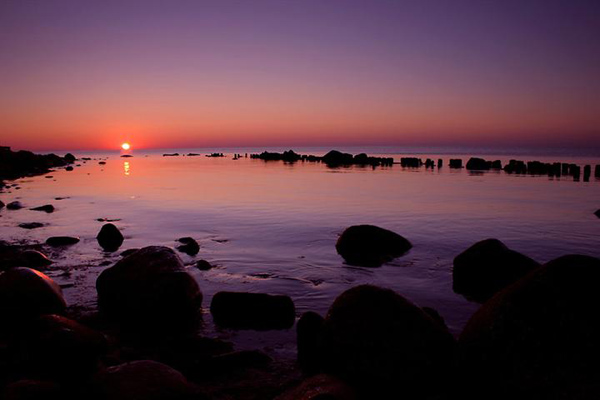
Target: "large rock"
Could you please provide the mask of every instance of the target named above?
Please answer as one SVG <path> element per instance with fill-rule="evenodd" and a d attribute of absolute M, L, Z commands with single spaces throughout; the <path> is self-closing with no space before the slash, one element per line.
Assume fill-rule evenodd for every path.
<path fill-rule="evenodd" d="M 67 318 L 56 315 L 44 315 L 30 320 L 16 328 L 8 347 L 11 357 L 13 369 L 27 375 L 62 380 L 72 380 L 76 378 L 88 376 L 96 372 L 101 356 L 107 352 L 108 344 L 104 335 Z"/>
<path fill-rule="evenodd" d="M 550 262 L 498 293 L 487 302 L 471 317 L 460 337 L 460 376 L 464 379 L 457 385 L 468 392 L 460 394 L 480 398 L 587 399 L 600 398 L 600 339 L 600 327 L 597 316 L 600 305 L 597 286 L 600 279 L 600 258 L 573 255 L 559 258 Z"/>
<path fill-rule="evenodd" d="M 124 240 L 123 236 L 119 230 L 113 223 L 108 223 L 103 225 L 96 238 L 100 246 L 106 251 L 112 252 L 117 250 L 122 244 Z"/>
<path fill-rule="evenodd" d="M 211 313 L 216 323 L 221 326 L 236 329 L 253 329 L 258 330 L 285 329 L 289 328 L 293 325 L 295 318 L 295 309 L 294 304 L 290 297 L 281 295 L 272 295 L 260 293 L 232 292 L 219 292 L 213 296 L 210 308 Z"/>
<path fill-rule="evenodd" d="M 453 288 L 456 293 L 462 294 L 474 300 L 482 302 L 488 299 L 498 291 L 516 281 L 541 265 L 535 261 L 522 254 L 510 249 L 500 241 L 496 239 L 488 239 L 476 243 L 461 253 L 454 259 L 453 278 Z"/>
<path fill-rule="evenodd" d="M 194 256 L 199 253 L 200 247 L 196 240 L 191 237 L 183 237 L 176 240 L 180 243 L 182 243 L 183 244 L 179 246 L 178 245 L 177 250 L 187 254 L 191 256 Z"/>
<path fill-rule="evenodd" d="M 320 374 L 308 378 L 299 385 L 287 391 L 283 394 L 275 398 L 275 400 L 355 400 L 359 398 L 356 391 L 343 381 L 330 375 Z"/>
<path fill-rule="evenodd" d="M 297 336 L 297 359 L 299 365 L 305 373 L 317 373 L 322 366 L 321 353 L 321 343 L 322 329 L 324 322 L 324 318 L 320 315 L 314 312 L 309 311 L 304 313 L 296 324 Z"/>
<path fill-rule="evenodd" d="M 18 267 L 7 270 L 0 275 L 0 313 L 4 318 L 15 319 L 20 319 L 43 314 L 60 314 L 64 312 L 66 305 L 59 285 L 46 275 L 38 271 L 31 269 L 22 267 Z"/>
<path fill-rule="evenodd" d="M 193 387 L 181 373 L 164 364 L 148 360 L 141 360 L 110 367 L 104 372 L 98 375 L 95 381 L 95 390 L 98 400 L 159 400 L 168 399 L 179 400 L 191 398 L 195 391 Z"/>
<path fill-rule="evenodd" d="M 404 254 L 412 247 L 411 243 L 403 237 L 391 231 L 371 225 L 358 225 L 347 228 L 339 238 L 336 244 L 336 250 L 345 260 L 348 264 L 369 267 L 376 267 L 380 265 Z"/>
<path fill-rule="evenodd" d="M 403 396 L 426 395 L 443 390 L 452 368 L 454 345 L 454 340 L 447 330 L 437 321 L 421 309 L 393 291 L 369 285 L 362 285 L 350 289 L 338 296 L 328 311 L 323 328 L 323 342 L 322 347 L 325 372 L 339 376 L 366 392 L 370 393 L 370 398 L 379 398 L 385 392 L 387 398 L 399 398 Z"/>
<path fill-rule="evenodd" d="M 12 201 L 6 205 L 6 208 L 9 210 L 18 210 L 23 208 L 24 207 L 20 201 Z"/>
<path fill-rule="evenodd" d="M 151 325 L 157 328 L 177 328 L 183 325 L 192 325 L 196 322 L 198 311 L 201 305 L 202 294 L 198 285 L 192 276 L 187 273 L 181 260 L 172 249 L 160 246 L 149 246 L 141 249 L 123 258 L 112 267 L 106 269 L 99 275 L 96 284 L 100 309 L 108 315 L 129 324 L 143 326 Z"/>

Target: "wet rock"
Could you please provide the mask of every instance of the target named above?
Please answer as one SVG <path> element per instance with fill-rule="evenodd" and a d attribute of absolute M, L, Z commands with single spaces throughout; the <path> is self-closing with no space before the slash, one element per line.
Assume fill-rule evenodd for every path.
<path fill-rule="evenodd" d="M 596 317 L 600 304 L 600 299 L 597 294 L 597 285 L 600 278 L 600 259 L 586 256 L 571 255 L 558 258 L 546 264 L 512 285 L 499 292 L 487 302 L 470 318 L 459 339 L 461 381 L 457 385 L 466 392 L 459 394 L 480 398 L 504 399 L 508 396 L 513 398 L 558 399 L 591 399 L 600 397 L 600 388 L 597 384 L 600 378 L 600 341 L 600 326 Z"/>
<path fill-rule="evenodd" d="M 100 246 L 106 251 L 112 252 L 117 250 L 122 244 L 124 240 L 123 236 L 119 230 L 113 223 L 108 223 L 103 225 L 96 238 Z"/>
<path fill-rule="evenodd" d="M 330 308 L 323 326 L 323 353 L 324 371 L 340 377 L 354 385 L 362 391 L 368 393 L 370 398 L 395 398 L 416 396 L 426 397 L 444 389 L 450 374 L 453 362 L 454 342 L 453 337 L 424 311 L 393 291 L 369 285 L 361 285 L 348 290 L 338 296 Z"/>
<path fill-rule="evenodd" d="M 183 244 L 179 246 L 178 245 L 177 250 L 179 251 L 187 254 L 191 256 L 198 254 L 200 247 L 196 240 L 190 237 L 183 237 L 176 240 L 181 243 Z"/>
<path fill-rule="evenodd" d="M 60 314 L 64 312 L 66 304 L 59 285 L 46 275 L 38 271 L 28 268 L 19 267 L 12 268 L 0 274 L 0 315 L 9 319 L 20 319 L 43 314 Z"/>
<path fill-rule="evenodd" d="M 474 300 L 482 302 L 488 299 L 500 290 L 516 281 L 541 265 L 535 261 L 522 254 L 510 249 L 500 241 L 496 239 L 488 239 L 476 243 L 460 254 L 454 259 L 453 276 L 453 290 L 457 293 L 462 294 Z"/>
<path fill-rule="evenodd" d="M 56 237 L 51 237 L 46 240 L 46 244 L 53 247 L 69 246 L 77 243 L 81 240 L 77 237 L 63 236 L 54 236 Z"/>
<path fill-rule="evenodd" d="M 377 267 L 398 257 L 406 253 L 412 246 L 410 242 L 403 237 L 391 231 L 371 225 L 358 225 L 347 228 L 340 236 L 336 244 L 336 250 L 344 259 L 348 264 L 369 267 Z"/>
<path fill-rule="evenodd" d="M 149 246 L 141 249 L 121 259 L 112 267 L 105 269 L 99 276 L 96 282 L 100 310 L 108 316 L 121 321 L 130 328 L 145 328 L 150 325 L 156 329 L 178 329 L 194 325 L 197 321 L 198 313 L 202 299 L 202 294 L 194 278 L 186 272 L 181 260 L 172 249 L 160 246 Z"/>
<path fill-rule="evenodd" d="M 67 171 L 72 171 L 75 169 L 71 166 L 68 166 L 64 169 Z"/>
<path fill-rule="evenodd" d="M 343 381 L 333 376 L 325 374 L 319 374 L 306 379 L 298 386 L 287 391 L 283 394 L 275 398 L 275 400 L 356 400 L 359 398 L 355 390 Z"/>
<path fill-rule="evenodd" d="M 125 257 L 132 254 L 140 249 L 134 248 L 132 249 L 128 249 L 120 253 L 121 258 L 122 257 Z"/>
<path fill-rule="evenodd" d="M 60 398 L 64 397 L 61 392 L 58 384 L 51 381 L 41 381 L 37 380 L 23 379 L 9 384 L 5 387 L 0 397 L 5 400 L 40 400 L 44 399 Z"/>
<path fill-rule="evenodd" d="M 100 165 L 104 165 L 107 163 L 105 161 L 101 161 L 97 163 Z"/>
<path fill-rule="evenodd" d="M 60 380 L 69 380 L 90 375 L 97 371 L 100 358 L 108 350 L 108 343 L 104 335 L 67 318 L 56 315 L 42 315 L 17 327 L 8 345 L 13 368 L 23 372 L 24 374 Z"/>
<path fill-rule="evenodd" d="M 449 162 L 449 167 L 455 169 L 461 169 L 463 166 L 462 159 L 450 159 Z"/>
<path fill-rule="evenodd" d="M 320 370 L 322 366 L 321 353 L 321 338 L 324 319 L 322 316 L 314 312 L 305 312 L 301 317 L 297 323 L 297 355 L 298 363 L 304 372 L 309 374 L 314 373 Z"/>
<path fill-rule="evenodd" d="M 143 360 L 126 363 L 108 368 L 95 379 L 95 390 L 98 400 L 153 400 L 174 399 L 181 400 L 191 398 L 195 391 L 193 387 L 180 372 L 164 364 L 148 360 Z"/>
<path fill-rule="evenodd" d="M 9 210 L 18 210 L 23 208 L 24 207 L 21 202 L 17 201 L 14 201 L 7 204 L 6 207 Z"/>
<path fill-rule="evenodd" d="M 599 219 L 600 217 L 600 209 L 598 210 L 594 213 Z"/>
<path fill-rule="evenodd" d="M 51 168 L 65 165 L 69 162 L 62 157 L 52 154 L 40 155 L 27 151 L 19 151 L 15 152 L 11 151 L 9 147 L 0 146 L 0 182 L 5 179 L 9 179 L 13 180 L 21 177 L 39 175 L 44 174 L 49 172 Z"/>
<path fill-rule="evenodd" d="M 43 227 L 45 225 L 42 223 L 36 222 L 33 222 L 29 223 L 22 223 L 18 225 L 20 227 L 24 229 L 35 229 Z"/>
<path fill-rule="evenodd" d="M 469 170 L 487 170 L 491 169 L 492 163 L 491 161 L 487 161 L 483 159 L 479 158 L 471 157 L 468 161 L 466 165 L 466 169 Z"/>
<path fill-rule="evenodd" d="M 347 153 L 343 153 L 336 150 L 330 150 L 324 157 L 323 155 L 322 161 L 326 163 L 326 164 L 330 166 L 353 165 L 353 158 L 352 154 Z"/>
<path fill-rule="evenodd" d="M 210 308 L 211 313 L 216 324 L 226 328 L 241 329 L 268 330 L 275 329 L 288 329 L 293 325 L 295 318 L 295 309 L 294 304 L 290 297 L 281 295 L 272 295 L 260 293 L 234 292 L 223 292 L 216 293 L 213 297 Z"/>
<path fill-rule="evenodd" d="M 196 268 L 200 269 L 198 270 L 206 271 L 212 269 L 213 267 L 208 261 L 204 260 L 198 260 L 195 264 Z"/>
<path fill-rule="evenodd" d="M 67 153 L 64 157 L 65 161 L 67 161 L 69 163 L 74 163 L 72 162 L 76 161 L 76 157 L 72 154 L 71 153 Z"/>
<path fill-rule="evenodd" d="M 32 208 L 31 209 L 31 210 L 38 211 L 42 211 L 47 213 L 51 213 L 55 211 L 55 209 L 53 205 L 49 204 L 41 206 L 38 207 Z"/>
<path fill-rule="evenodd" d="M 52 262 L 46 255 L 39 251 L 33 250 L 27 250 L 20 253 L 19 256 L 22 264 L 21 266 L 37 269 L 44 268 L 52 264 Z"/>

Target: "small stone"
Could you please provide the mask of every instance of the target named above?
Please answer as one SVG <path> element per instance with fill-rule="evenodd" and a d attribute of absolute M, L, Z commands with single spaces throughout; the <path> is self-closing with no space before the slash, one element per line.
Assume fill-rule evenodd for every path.
<path fill-rule="evenodd" d="M 9 210 L 18 210 L 23 208 L 23 206 L 21 202 L 17 201 L 14 201 L 7 204 L 6 207 Z"/>
<path fill-rule="evenodd" d="M 51 213 L 55 211 L 55 209 L 53 205 L 49 204 L 41 206 L 32 208 L 31 209 L 31 210 L 38 211 L 42 211 L 47 213 Z"/>
<path fill-rule="evenodd" d="M 208 261 L 201 259 L 203 260 L 198 260 L 195 265 L 199 270 L 206 271 L 212 269 L 213 267 Z"/>
<path fill-rule="evenodd" d="M 196 240 L 190 237 L 182 237 L 184 238 L 179 238 L 177 241 L 184 244 L 177 247 L 177 250 L 181 252 L 185 253 L 191 256 L 198 254 L 200 247 Z"/>
<path fill-rule="evenodd" d="M 24 229 L 34 229 L 39 228 L 44 226 L 44 224 L 42 223 L 37 222 L 33 222 L 29 223 L 22 223 L 18 226 Z"/>
<path fill-rule="evenodd" d="M 50 246 L 55 247 L 73 245 L 79 242 L 81 240 L 80 239 L 76 237 L 64 236 L 54 236 L 56 237 L 51 237 L 46 240 L 46 244 Z"/>

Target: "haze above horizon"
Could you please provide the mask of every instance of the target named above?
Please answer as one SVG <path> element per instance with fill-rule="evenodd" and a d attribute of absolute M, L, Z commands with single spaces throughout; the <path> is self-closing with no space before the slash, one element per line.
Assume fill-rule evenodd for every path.
<path fill-rule="evenodd" d="M 431 0 L 421 1 L 141 1 L 7 1 L 0 5 L 0 145 L 34 150 L 61 149 L 117 149 L 126 141 L 136 148 L 356 145 L 594 148 L 600 149 L 600 50 L 600 2 L 588 0 L 480 2 Z"/>

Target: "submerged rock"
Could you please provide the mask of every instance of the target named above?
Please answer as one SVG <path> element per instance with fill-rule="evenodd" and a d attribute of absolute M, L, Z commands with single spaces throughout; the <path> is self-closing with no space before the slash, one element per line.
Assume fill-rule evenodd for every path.
<path fill-rule="evenodd" d="M 151 400 L 174 399 L 181 400 L 190 398 L 195 391 L 193 387 L 180 372 L 164 364 L 149 360 L 140 360 L 119 365 L 108 368 L 96 377 L 94 387 L 98 400 Z"/>
<path fill-rule="evenodd" d="M 60 286 L 46 275 L 33 269 L 22 267 L 12 268 L 0 274 L 0 315 L 5 318 L 14 319 L 20 319 L 43 314 L 60 314 L 64 312 L 66 305 Z"/>
<path fill-rule="evenodd" d="M 6 205 L 6 208 L 9 210 L 18 210 L 23 208 L 24 207 L 20 201 L 12 201 Z"/>
<path fill-rule="evenodd" d="M 47 213 L 51 213 L 55 211 L 55 209 L 53 205 L 49 204 L 41 206 L 38 207 L 32 208 L 31 209 L 31 210 L 38 211 L 42 211 Z"/>
<path fill-rule="evenodd" d="M 217 292 L 213 297 L 210 308 L 211 313 L 216 324 L 227 328 L 240 329 L 268 330 L 273 329 L 285 329 L 289 328 L 293 325 L 295 318 L 295 309 L 294 304 L 290 297 L 281 295 L 272 295 L 261 293 L 233 292 L 224 292 Z"/>
<path fill-rule="evenodd" d="M 336 250 L 345 260 L 348 264 L 369 267 L 377 267 L 402 255 L 412 248 L 411 243 L 403 237 L 391 231 L 371 225 L 358 225 L 347 228 L 340 236 L 336 244 Z"/>
<path fill-rule="evenodd" d="M 50 246 L 55 247 L 66 246 L 73 245 L 79 242 L 81 240 L 77 237 L 63 236 L 54 236 L 56 237 L 51 237 L 46 240 L 46 244 Z"/>
<path fill-rule="evenodd" d="M 122 244 L 124 240 L 123 236 L 119 230 L 113 223 L 108 223 L 103 225 L 96 238 L 100 246 L 106 251 L 112 252 L 117 250 Z"/>
<path fill-rule="evenodd" d="M 183 237 L 176 240 L 181 243 L 183 244 L 179 246 L 178 245 L 177 250 L 179 251 L 187 254 L 191 256 L 198 254 L 200 247 L 196 240 L 190 237 Z"/>
<path fill-rule="evenodd" d="M 362 391 L 370 394 L 367 398 L 411 398 L 416 395 L 423 397 L 444 390 L 452 370 L 454 346 L 454 340 L 448 331 L 421 309 L 393 291 L 369 285 L 361 285 L 348 290 L 338 296 L 330 308 L 324 322 L 322 351 L 325 372 L 338 376 L 355 385 Z"/>
<path fill-rule="evenodd" d="M 40 228 L 44 226 L 44 224 L 39 222 L 32 222 L 28 223 L 22 223 L 18 226 L 24 229 L 35 229 Z"/>
<path fill-rule="evenodd" d="M 455 292 L 466 296 L 480 302 L 488 299 L 500 290 L 516 281 L 541 265 L 537 262 L 522 254 L 510 249 L 500 241 L 496 239 L 488 239 L 479 242 L 470 247 L 455 258 L 453 265 L 453 288 Z"/>
<path fill-rule="evenodd" d="M 479 309 L 468 322 L 459 339 L 461 381 L 457 385 L 469 395 L 479 398 L 516 398 L 591 399 L 600 397 L 600 388 L 597 384 L 600 378 L 600 340 L 600 326 L 596 317 L 600 304 L 597 288 L 600 277 L 600 259 L 586 256 L 570 255 L 551 261 L 512 285 L 499 292 Z"/>
<path fill-rule="evenodd" d="M 98 293 L 98 303 L 101 311 L 110 317 L 119 320 L 133 328 L 143 328 L 149 325 L 161 329 L 175 329 L 187 326 L 193 326 L 197 321 L 198 313 L 202 299 L 202 294 L 198 285 L 192 276 L 185 271 L 182 261 L 171 248 L 159 246 L 149 246 L 141 249 L 121 259 L 112 267 L 106 269 L 99 276 L 96 282 L 96 286 Z"/>
<path fill-rule="evenodd" d="M 198 270 L 206 271 L 212 269 L 213 267 L 208 261 L 201 259 L 203 260 L 198 260 L 195 264 L 196 268 L 200 269 Z"/>

